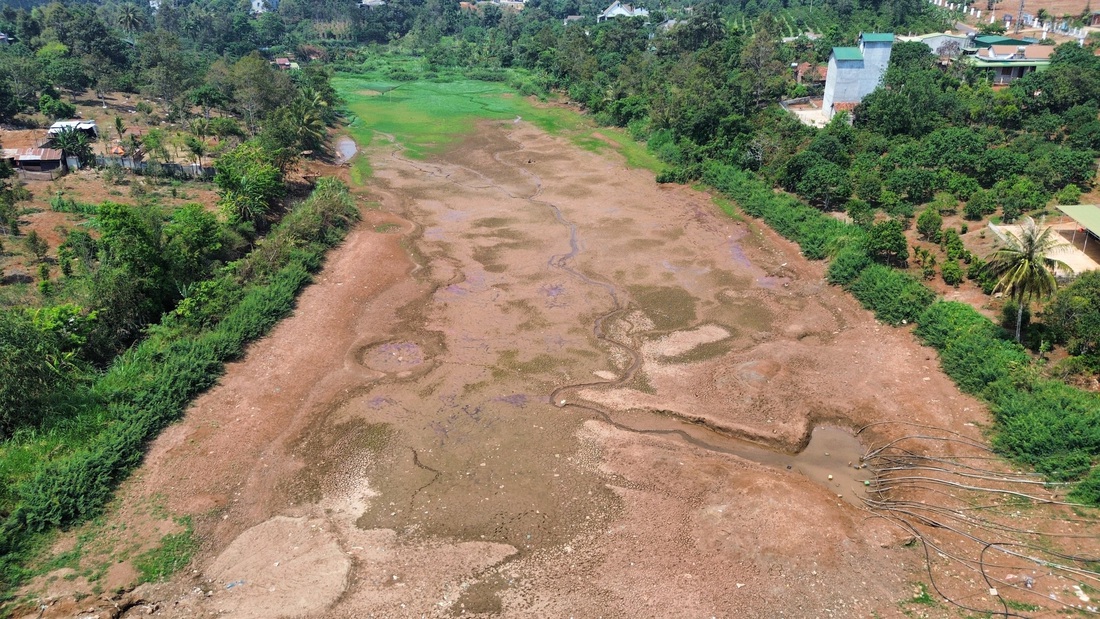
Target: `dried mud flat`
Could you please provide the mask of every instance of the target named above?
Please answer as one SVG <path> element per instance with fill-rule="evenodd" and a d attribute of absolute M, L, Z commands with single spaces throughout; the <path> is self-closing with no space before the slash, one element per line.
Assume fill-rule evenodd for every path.
<path fill-rule="evenodd" d="M 202 547 L 193 565 L 168 583 L 143 586 L 108 603 L 52 598 L 46 617 L 95 611 L 103 616 L 362 617 L 848 617 L 897 616 L 924 576 L 925 555 L 907 532 L 864 508 L 859 500 L 868 471 L 854 467 L 863 448 L 906 435 L 905 421 L 950 428 L 977 442 L 988 412 L 960 393 L 905 331 L 880 326 L 841 291 L 823 283 L 823 265 L 803 261 L 796 248 L 754 222 L 730 219 L 697 190 L 656 185 L 651 174 L 575 148 L 524 123 L 483 123 L 476 134 L 431 161 L 408 161 L 397 148 L 372 152 L 372 191 L 382 209 L 369 211 L 287 318 L 157 441 L 109 516 L 142 532 L 141 505 L 155 500 L 172 513 L 192 515 Z M 954 577 L 967 595 L 983 596 L 986 585 L 965 572 Z M 973 449 L 965 444 L 935 443 L 942 455 Z M 124 588 L 134 574 L 120 567 L 113 584 Z M 875 423 L 858 442 L 844 431 Z M 958 616 L 948 608 L 926 607 L 927 616 Z"/>

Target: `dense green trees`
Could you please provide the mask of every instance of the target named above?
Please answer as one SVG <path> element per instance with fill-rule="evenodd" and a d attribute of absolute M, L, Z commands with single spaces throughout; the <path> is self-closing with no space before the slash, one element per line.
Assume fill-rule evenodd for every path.
<path fill-rule="evenodd" d="M 1100 271 L 1093 270 L 1083 273 L 1067 286 L 1059 290 L 1053 302 L 1046 308 L 1045 321 L 1055 329 L 1071 354 L 1079 356 L 1092 371 L 1100 371 Z"/>

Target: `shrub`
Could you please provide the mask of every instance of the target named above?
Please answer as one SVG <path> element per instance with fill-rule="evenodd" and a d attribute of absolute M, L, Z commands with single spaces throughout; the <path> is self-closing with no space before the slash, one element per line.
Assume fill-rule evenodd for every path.
<path fill-rule="evenodd" d="M 1079 187 L 1071 184 L 1064 187 L 1055 194 L 1054 199 L 1057 204 L 1068 205 L 1076 205 L 1080 203 L 1082 193 Z"/>
<path fill-rule="evenodd" d="M 915 332 L 924 343 L 939 349 L 946 347 L 950 342 L 965 334 L 976 333 L 986 338 L 998 338 L 1004 333 L 967 303 L 939 301 L 930 306 L 918 318 L 918 325 Z"/>
<path fill-rule="evenodd" d="M 858 278 L 861 272 L 872 263 L 870 256 L 861 246 L 850 245 L 845 247 L 833 258 L 828 267 L 826 276 L 829 283 L 846 287 Z"/>
<path fill-rule="evenodd" d="M 942 265 L 941 270 L 942 277 L 945 283 L 952 286 L 957 287 L 960 285 L 963 280 L 963 275 L 962 270 L 957 261 L 953 260 L 949 260 Z"/>
<path fill-rule="evenodd" d="M 1068 496 L 1070 500 L 1089 505 L 1100 505 L 1100 466 L 1092 469 L 1091 473 L 1080 483 L 1072 490 Z"/>
<path fill-rule="evenodd" d="M 927 207 L 917 219 L 917 229 L 918 233 L 922 239 L 932 242 L 939 242 L 941 233 L 942 221 L 942 217 L 935 208 Z"/>
<path fill-rule="evenodd" d="M 942 215 L 954 214 L 958 208 L 958 199 L 952 194 L 948 192 L 937 192 L 929 206 Z"/>
<path fill-rule="evenodd" d="M 918 281 L 907 274 L 879 264 L 873 264 L 864 270 L 851 286 L 852 293 L 865 307 L 873 311 L 878 319 L 893 325 L 913 321 L 933 302 L 934 294 Z"/>
<path fill-rule="evenodd" d="M 969 220 L 974 221 L 978 221 L 991 214 L 996 211 L 996 203 L 992 193 L 986 190 L 979 190 L 974 192 L 967 202 L 964 208 L 964 217 Z"/>

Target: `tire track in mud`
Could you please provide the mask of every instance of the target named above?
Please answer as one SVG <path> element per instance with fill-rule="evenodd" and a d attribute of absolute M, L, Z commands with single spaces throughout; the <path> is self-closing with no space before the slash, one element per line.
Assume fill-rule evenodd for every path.
<path fill-rule="evenodd" d="M 483 184 L 467 183 L 457 179 L 441 165 L 418 162 L 402 155 L 404 150 L 393 135 L 379 133 L 392 143 L 391 158 L 427 175 L 467 189 L 494 190 L 514 199 L 547 209 L 558 223 L 568 230 L 569 252 L 550 256 L 546 263 L 548 267 L 559 270 L 584 284 L 603 290 L 610 299 L 613 309 L 595 318 L 591 331 L 595 338 L 624 352 L 630 361 L 625 370 L 614 380 L 577 382 L 556 387 L 548 395 L 551 404 L 560 409 L 571 409 L 592 414 L 619 430 L 635 434 L 671 438 L 712 453 L 730 455 L 772 468 L 791 471 L 796 469 L 815 432 L 820 428 L 828 427 L 835 433 L 842 433 L 850 438 L 849 457 L 861 459 L 865 450 L 860 441 L 848 432 L 810 420 L 797 449 L 790 454 L 757 443 L 734 429 L 721 426 L 700 418 L 692 418 L 673 411 L 648 410 L 652 416 L 674 420 L 703 430 L 705 438 L 681 428 L 643 428 L 614 419 L 610 412 L 591 403 L 580 403 L 562 397 L 586 388 L 611 388 L 622 387 L 634 379 L 643 362 L 639 341 L 632 337 L 628 343 L 620 341 L 608 333 L 604 325 L 637 308 L 626 293 L 605 279 L 589 275 L 571 266 L 583 250 L 578 225 L 565 217 L 560 207 L 551 201 L 540 198 L 543 192 L 543 181 L 539 175 L 525 167 L 506 160 L 505 155 L 521 152 L 523 148 L 513 136 L 514 131 L 505 131 L 504 136 L 516 148 L 490 152 L 493 160 L 529 179 L 535 189 L 529 194 L 521 196 L 482 171 L 451 161 L 445 164 L 482 180 Z M 625 335 L 632 336 L 636 327 L 624 318 L 620 318 L 630 325 Z"/>

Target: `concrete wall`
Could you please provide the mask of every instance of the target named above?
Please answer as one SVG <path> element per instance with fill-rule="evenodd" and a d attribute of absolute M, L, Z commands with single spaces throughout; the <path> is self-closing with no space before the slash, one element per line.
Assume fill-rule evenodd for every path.
<path fill-rule="evenodd" d="M 830 58 L 826 84 L 823 103 L 822 107 L 827 117 L 831 117 L 833 113 L 832 105 L 836 103 L 859 102 L 862 98 L 862 91 L 864 87 L 865 61 L 839 61 L 832 55 Z"/>
<path fill-rule="evenodd" d="M 864 97 L 872 92 L 879 86 L 889 64 L 892 46 L 890 42 L 861 42 L 861 50 L 864 56 L 864 63 L 865 71 L 860 75 L 859 96 L 857 100 L 861 101 Z"/>

